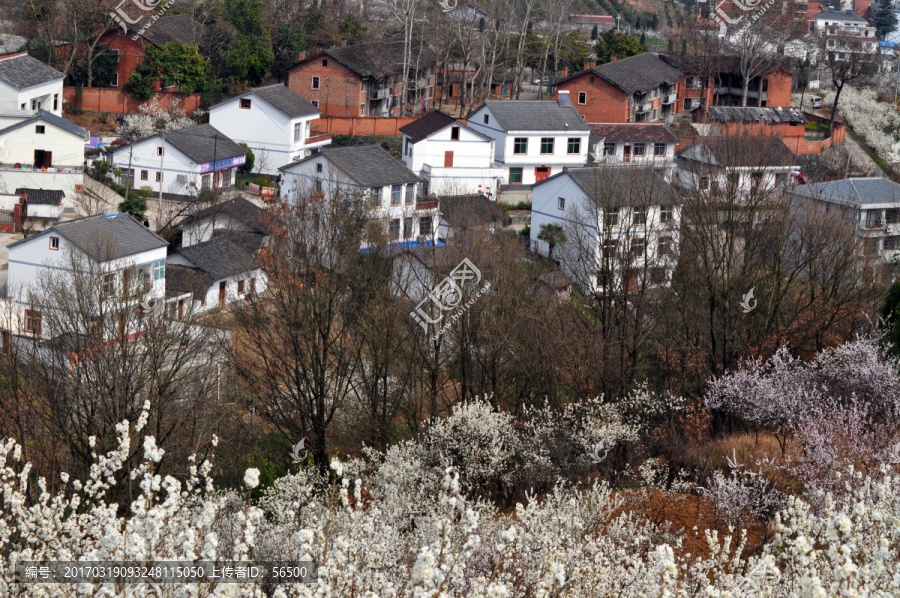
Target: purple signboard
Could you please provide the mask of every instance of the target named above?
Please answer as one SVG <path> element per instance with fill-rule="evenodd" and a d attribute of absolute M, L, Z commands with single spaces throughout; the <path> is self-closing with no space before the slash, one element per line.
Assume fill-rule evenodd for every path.
<path fill-rule="evenodd" d="M 242 165 L 245 163 L 246 155 L 242 155 L 206 163 L 200 165 L 200 173 L 203 174 L 214 171 L 217 171 Z"/>

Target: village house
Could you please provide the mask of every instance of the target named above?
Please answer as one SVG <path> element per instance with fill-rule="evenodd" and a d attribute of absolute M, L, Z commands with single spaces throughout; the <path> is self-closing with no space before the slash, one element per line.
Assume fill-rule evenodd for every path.
<path fill-rule="evenodd" d="M 512 101 L 487 100 L 467 117 L 468 126 L 476 131 L 494 139 L 494 160 L 505 170 L 504 183 L 530 185 L 545 179 L 567 167 L 586 165 L 590 130 L 574 108 L 560 105 L 557 101 L 520 100 Z"/>
<path fill-rule="evenodd" d="M 308 57 L 301 53 L 300 60 L 286 69 L 287 87 L 321 110 L 324 116 L 372 116 L 379 117 L 400 116 L 404 106 L 413 114 L 424 112 L 433 107 L 435 79 L 435 61 L 428 50 L 414 42 L 409 75 L 403 73 L 404 43 L 402 39 L 393 38 L 348 46 L 341 46 L 318 52 Z"/>
<path fill-rule="evenodd" d="M 381 147 L 376 145 L 346 147 L 325 147 L 317 153 L 282 168 L 281 198 L 289 203 L 311 195 L 319 195 L 329 200 L 353 201 L 364 198 L 369 207 L 371 219 L 382 224 L 389 243 L 421 244 L 433 242 L 436 230 L 438 211 L 437 201 L 422 198 L 421 179 L 401 162 L 395 159 Z"/>
<path fill-rule="evenodd" d="M 825 11 L 815 16 L 815 30 L 819 37 L 825 40 L 825 47 L 828 52 L 833 52 L 835 60 L 848 60 L 851 54 L 857 54 L 874 55 L 878 53 L 880 45 L 876 28 L 870 24 L 866 19 L 854 13 L 851 8 L 843 12 L 836 10 L 832 5 Z"/>
<path fill-rule="evenodd" d="M 42 109 L 58 117 L 62 116 L 64 74 L 23 51 L 0 56 L 0 114 L 5 115 L 18 114 L 22 116 L 32 116 Z"/>
<path fill-rule="evenodd" d="M 450 237 L 468 236 L 480 231 L 492 233 L 511 225 L 512 219 L 503 208 L 483 194 L 462 195 L 441 197 L 439 201 L 440 216 L 437 233 L 438 240 L 445 243 Z"/>
<path fill-rule="evenodd" d="M 246 156 L 244 149 L 210 124 L 202 124 L 171 131 L 164 131 L 113 150 L 109 155 L 110 164 L 121 171 L 120 184 L 136 189 L 149 186 L 156 195 L 161 191 L 164 199 L 179 201 L 189 201 L 197 197 L 201 189 L 225 190 L 233 186 L 237 167 L 244 164 Z"/>
<path fill-rule="evenodd" d="M 255 157 L 254 172 L 266 174 L 277 174 L 279 168 L 305 157 L 331 142 L 331 135 L 313 132 L 312 123 L 320 117 L 321 111 L 282 84 L 274 84 L 253 89 L 212 106 L 209 111 L 209 123 L 235 142 L 247 144 Z"/>
<path fill-rule="evenodd" d="M 495 142 L 492 138 L 443 113 L 435 111 L 427 114 L 399 129 L 402 136 L 402 160 L 404 165 L 423 179 L 425 195 L 455 195 L 469 193 L 489 193 L 498 189 L 500 182 L 505 179 L 506 170 L 494 162 Z"/>
<path fill-rule="evenodd" d="M 616 20 L 613 16 L 607 15 L 600 15 L 570 14 L 567 21 L 584 36 L 589 36 L 593 33 L 593 28 L 597 27 L 598 33 L 602 33 L 616 27 Z"/>
<path fill-rule="evenodd" d="M 561 269 L 587 292 L 601 292 L 615 285 L 626 285 L 631 288 L 638 284 L 660 285 L 668 283 L 676 264 L 679 238 L 680 202 L 676 191 L 652 168 L 600 167 L 570 168 L 533 186 L 531 242 L 534 251 L 549 257 L 551 250 L 548 242 L 540 238 L 545 227 L 552 225 L 561 228 L 565 236 L 565 242 L 554 248 L 552 258 L 560 262 Z"/>
<path fill-rule="evenodd" d="M 87 130 L 50 112 L 40 109 L 36 113 L 0 114 L 0 193 L 11 193 L 20 188 L 55 190 L 63 192 L 66 207 L 74 207 L 76 200 L 76 193 L 83 183 L 85 144 L 89 137 Z"/>
<path fill-rule="evenodd" d="M 702 118 L 706 123 L 714 125 L 721 135 L 733 137 L 748 137 L 773 136 L 779 138 L 794 154 L 815 154 L 844 141 L 846 132 L 844 123 L 834 123 L 830 137 L 826 138 L 822 128 L 827 128 L 828 119 L 812 114 L 805 113 L 799 108 L 746 107 L 730 106 L 714 106 L 703 112 Z M 818 130 L 807 131 L 808 122 L 819 123 Z"/>
<path fill-rule="evenodd" d="M 616 164 L 628 164 L 661 167 L 667 167 L 673 164 L 676 144 L 680 141 L 663 123 L 612 123 L 591 125 L 591 134 L 598 140 L 592 150 L 590 156 L 592 162 L 609 165 Z"/>
<path fill-rule="evenodd" d="M 270 231 L 266 211 L 241 195 L 235 198 L 219 202 L 186 217 L 178 227 L 181 231 L 180 246 L 186 247 L 211 240 L 215 235 L 225 235 L 235 239 L 245 238 L 245 249 L 254 248 L 249 253 L 254 256 L 269 238 Z"/>

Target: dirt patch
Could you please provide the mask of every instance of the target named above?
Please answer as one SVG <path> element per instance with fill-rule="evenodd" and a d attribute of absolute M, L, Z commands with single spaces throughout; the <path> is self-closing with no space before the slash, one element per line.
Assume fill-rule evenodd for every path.
<path fill-rule="evenodd" d="M 92 136 L 101 137 L 115 136 L 118 124 L 114 115 L 107 113 L 102 113 L 85 111 L 79 114 L 75 114 L 68 112 L 64 115 L 66 119 L 71 121 L 88 130 Z"/>

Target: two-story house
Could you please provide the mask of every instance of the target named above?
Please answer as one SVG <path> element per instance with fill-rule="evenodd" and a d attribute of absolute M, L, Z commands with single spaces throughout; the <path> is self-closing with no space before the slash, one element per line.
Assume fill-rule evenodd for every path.
<path fill-rule="evenodd" d="M 62 113 L 64 74 L 23 51 L 0 56 L 0 114 L 10 114 L 18 112 L 30 117 L 41 109 L 61 118 Z"/>
<path fill-rule="evenodd" d="M 238 143 L 247 144 L 255 156 L 254 171 L 265 174 L 277 174 L 279 168 L 303 158 L 331 142 L 331 135 L 312 132 L 312 123 L 320 117 L 321 111 L 282 84 L 274 84 L 263 87 L 255 88 L 210 107 L 208 123 Z"/>
<path fill-rule="evenodd" d="M 21 324 L 20 334 L 52 339 L 57 333 L 44 325 L 45 311 L 54 309 L 43 297 L 34 297 L 42 280 L 49 275 L 71 277 L 73 285 L 77 276 L 96 276 L 100 294 L 97 305 L 91 307 L 105 314 L 114 314 L 141 304 L 147 305 L 163 300 L 165 293 L 165 266 L 168 242 L 126 214 L 107 214 L 61 222 L 39 233 L 30 236 L 9 246 L 8 296 L 17 307 Z M 65 283 L 65 279 L 56 278 L 58 282 Z"/>
<path fill-rule="evenodd" d="M 164 131 L 118 148 L 108 154 L 112 166 L 121 171 L 120 184 L 136 189 L 146 186 L 151 188 L 156 195 L 161 191 L 164 199 L 178 201 L 190 201 L 204 188 L 223 190 L 233 186 L 237 167 L 245 163 L 246 151 L 226 135 L 208 123 L 171 131 Z"/>
<path fill-rule="evenodd" d="M 666 168 L 673 164 L 676 144 L 680 141 L 663 123 L 612 123 L 591 125 L 591 133 L 597 140 L 596 145 L 591 149 L 590 158 L 592 163 L 613 164 L 631 164 Z"/>
<path fill-rule="evenodd" d="M 815 26 L 816 32 L 824 43 L 825 52 L 833 55 L 835 60 L 848 60 L 851 54 L 875 55 L 879 53 L 880 45 L 876 28 L 870 25 L 866 19 L 854 13 L 851 8 L 843 12 L 838 11 L 832 6 L 828 10 L 817 15 L 815 19 Z"/>
<path fill-rule="evenodd" d="M 417 42 L 413 43 L 409 73 L 403 73 L 404 42 L 402 38 L 393 38 L 353 45 L 336 47 L 308 56 L 301 54 L 299 61 L 286 69 L 287 87 L 320 109 L 325 116 L 373 116 L 378 117 L 399 116 L 404 106 L 414 115 L 432 108 L 435 82 L 435 61 L 427 48 Z"/>
<path fill-rule="evenodd" d="M 264 210 L 243 196 L 239 196 L 232 199 L 218 202 L 186 217 L 178 227 L 181 231 L 180 247 L 186 247 L 211 240 L 216 235 L 225 235 L 234 239 L 245 238 L 246 242 L 242 243 L 254 257 L 270 236 L 269 217 Z"/>
<path fill-rule="evenodd" d="M 88 131 L 72 122 L 41 109 L 33 114 L 0 114 L 0 193 L 12 193 L 17 189 L 24 188 L 62 191 L 64 198 L 64 207 L 73 207 L 76 202 L 76 193 L 83 183 L 85 143 L 89 138 Z"/>
<path fill-rule="evenodd" d="M 505 171 L 505 183 L 530 185 L 545 179 L 567 167 L 586 165 L 590 129 L 574 108 L 561 105 L 556 101 L 523 100 L 509 101 L 487 100 L 473 111 L 467 118 L 468 126 L 476 131 L 494 139 L 494 159 Z"/>
<path fill-rule="evenodd" d="M 506 172 L 494 162 L 495 141 L 490 137 L 441 112 L 436 111 L 427 114 L 399 129 L 402 136 L 402 160 L 404 165 L 423 179 L 425 187 L 425 194 L 443 196 L 496 191 Z"/>
<path fill-rule="evenodd" d="M 679 239 L 680 201 L 677 193 L 654 168 L 624 168 L 602 166 L 568 169 L 533 186 L 531 245 L 538 252 L 559 261 L 562 269 L 587 292 L 602 292 L 616 288 L 667 284 L 676 265 Z M 551 248 L 548 241 L 542 239 L 542 232 L 549 225 L 561 228 L 565 238 L 561 245 Z"/>
<path fill-rule="evenodd" d="M 305 197 L 318 196 L 331 200 L 352 201 L 365 200 L 368 206 L 370 217 L 384 232 L 389 243 L 424 243 L 433 242 L 436 230 L 438 210 L 437 201 L 424 199 L 421 195 L 421 180 L 416 174 L 378 145 L 347 147 L 325 147 L 317 153 L 282 168 L 281 198 L 288 203 L 298 201 Z"/>
<path fill-rule="evenodd" d="M 562 79 L 556 85 L 557 90 L 567 91 L 575 107 L 588 123 L 658 122 L 671 120 L 678 112 L 679 88 L 683 73 L 662 59 L 658 53 L 644 53 L 590 68 Z"/>
<path fill-rule="evenodd" d="M 887 263 L 893 263 L 900 258 L 900 185 L 885 178 L 873 177 L 869 178 L 852 178 L 797 186 L 791 191 L 793 198 L 808 209 L 814 209 L 818 206 L 824 206 L 828 212 L 835 212 L 847 218 L 850 224 L 856 231 L 857 237 L 862 239 L 866 253 Z"/>

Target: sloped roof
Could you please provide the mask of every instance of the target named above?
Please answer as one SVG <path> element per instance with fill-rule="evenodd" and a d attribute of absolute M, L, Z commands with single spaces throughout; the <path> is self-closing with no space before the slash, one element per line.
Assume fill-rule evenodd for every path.
<path fill-rule="evenodd" d="M 643 53 L 594 67 L 590 70 L 628 94 L 644 92 L 654 89 L 663 84 L 671 84 L 681 80 L 682 72 L 663 61 L 657 53 Z"/>
<path fill-rule="evenodd" d="M 586 132 L 590 130 L 588 126 L 574 108 L 563 108 L 557 101 L 551 100 L 488 100 L 471 112 L 476 113 L 482 106 L 486 106 L 502 128 L 506 131 L 569 131 Z"/>
<path fill-rule="evenodd" d="M 365 145 L 345 147 L 322 147 L 318 154 L 314 154 L 294 163 L 282 167 L 278 170 L 288 170 L 297 164 L 322 156 L 360 186 L 369 187 L 385 186 L 397 184 L 417 183 L 420 179 L 401 162 L 395 159 L 379 145 Z"/>
<path fill-rule="evenodd" d="M 573 23 L 585 23 L 608 24 L 615 24 L 615 18 L 610 15 L 597 15 L 569 14 L 569 21 Z"/>
<path fill-rule="evenodd" d="M 241 195 L 232 199 L 215 204 L 188 216 L 183 220 L 180 227 L 204 218 L 219 215 L 227 215 L 251 228 L 257 233 L 268 234 L 269 230 L 267 223 L 265 210 L 256 205 Z"/>
<path fill-rule="evenodd" d="M 268 236 L 261 233 L 248 232 L 229 229 L 215 229 L 212 235 L 213 238 L 221 237 L 227 239 L 237 246 L 247 254 L 255 257 L 265 244 Z"/>
<path fill-rule="evenodd" d="M 176 15 L 159 17 L 142 35 L 145 39 L 158 46 L 171 42 L 198 45 L 202 26 L 194 22 L 190 14 L 186 13 Z"/>
<path fill-rule="evenodd" d="M 651 142 L 678 143 L 679 139 L 662 123 L 605 123 L 590 125 L 591 132 L 598 140 L 604 138 L 609 142 Z"/>
<path fill-rule="evenodd" d="M 676 157 L 717 167 L 731 168 L 738 167 L 756 167 L 765 168 L 795 166 L 799 162 L 779 137 L 705 137 L 693 145 L 677 153 Z"/>
<path fill-rule="evenodd" d="M 851 206 L 856 205 L 864 206 L 868 204 L 894 204 L 900 208 L 900 185 L 887 179 L 878 177 L 870 177 L 868 178 L 852 178 L 798 186 L 794 189 L 794 193 L 798 195 Z"/>
<path fill-rule="evenodd" d="M 628 206 L 637 202 L 650 205 L 673 205 L 679 203 L 679 196 L 673 187 L 655 169 L 648 167 L 634 167 L 624 168 L 615 166 L 607 167 L 587 167 L 569 168 L 534 185 L 535 188 L 559 177 L 570 177 L 584 191 L 587 196 L 595 198 L 605 205 L 616 206 Z"/>
<path fill-rule="evenodd" d="M 412 143 L 417 143 L 432 134 L 458 122 L 456 119 L 439 111 L 433 111 L 400 128 L 399 132 L 409 136 Z"/>
<path fill-rule="evenodd" d="M 54 231 L 66 239 L 96 261 L 108 261 L 167 246 L 167 241 L 125 213 L 99 215 L 61 222 L 46 230 L 10 245 L 12 247 L 28 242 L 37 237 Z"/>
<path fill-rule="evenodd" d="M 763 121 L 769 124 L 795 123 L 804 124 L 808 121 L 800 108 L 763 107 L 712 106 L 711 106 L 706 111 L 709 120 L 723 122 L 756 123 Z"/>
<path fill-rule="evenodd" d="M 291 118 L 321 114 L 321 110 L 305 100 L 300 96 L 282 84 L 279 83 L 251 89 L 250 92 L 262 99 L 286 115 Z"/>
<path fill-rule="evenodd" d="M 64 74 L 26 53 L 20 53 L 0 57 L 0 79 L 19 89 L 25 89 L 53 81 L 64 79 Z"/>
<path fill-rule="evenodd" d="M 840 12 L 836 10 L 832 12 L 830 11 L 821 12 L 814 17 L 816 21 L 828 19 L 831 20 L 835 20 L 847 22 L 854 22 L 869 23 L 866 19 L 850 11 Z"/>
<path fill-rule="evenodd" d="M 465 195 L 442 197 L 439 201 L 439 208 L 441 216 L 453 227 L 458 229 L 481 226 L 489 224 L 498 224 L 505 227 L 510 225 L 512 221 L 510 216 L 496 202 L 492 201 L 482 194 Z"/>
<path fill-rule="evenodd" d="M 52 190 L 21 188 L 17 188 L 15 192 L 18 195 L 27 195 L 27 200 L 29 204 L 40 205 L 59 205 L 66 194 L 61 190 Z"/>
<path fill-rule="evenodd" d="M 87 130 L 74 123 L 42 109 L 40 109 L 36 114 L 0 130 L 0 135 L 10 132 L 37 122 L 44 122 L 52 125 L 78 136 L 84 140 L 87 136 Z"/>
<path fill-rule="evenodd" d="M 165 279 L 167 295 L 175 295 L 187 292 L 193 293 L 194 298 L 199 299 L 205 296 L 210 287 L 216 282 L 209 274 L 199 268 L 181 265 L 171 264 L 166 264 L 165 269 Z"/>
<path fill-rule="evenodd" d="M 242 147 L 209 124 L 202 124 L 171 131 L 165 132 L 165 140 L 198 164 L 201 164 L 237 156 L 245 155 L 246 151 Z"/>
<path fill-rule="evenodd" d="M 239 274 L 260 268 L 260 264 L 255 257 L 249 255 L 230 240 L 221 236 L 215 237 L 208 241 L 180 249 L 177 253 L 208 275 L 214 282 Z"/>
<path fill-rule="evenodd" d="M 368 77 L 381 78 L 402 70 L 404 42 L 402 38 L 395 37 L 359 44 L 334 47 L 300 61 L 288 68 L 313 60 L 317 60 L 321 55 L 328 55 L 361 77 Z M 423 47 L 419 65 L 423 68 L 434 61 L 428 49 Z M 412 44 L 412 56 L 416 56 L 421 46 L 419 42 L 414 40 Z"/>

